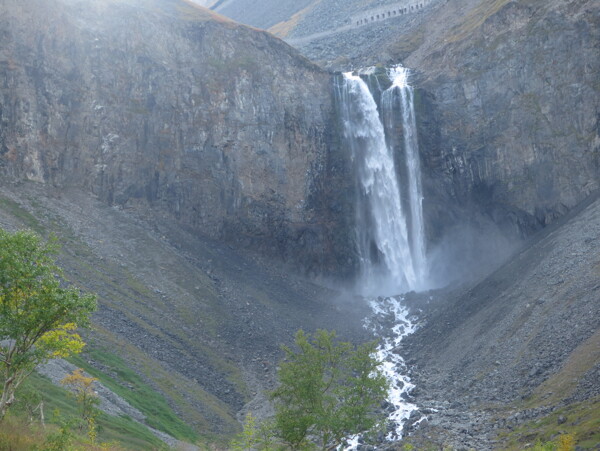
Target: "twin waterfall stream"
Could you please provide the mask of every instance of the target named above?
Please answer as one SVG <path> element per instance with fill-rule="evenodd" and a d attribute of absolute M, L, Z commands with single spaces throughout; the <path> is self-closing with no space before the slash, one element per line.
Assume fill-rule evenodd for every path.
<path fill-rule="evenodd" d="M 419 154 L 412 88 L 408 84 L 408 69 L 399 66 L 388 69 L 371 68 L 355 73 L 345 73 L 336 87 L 345 143 L 349 149 L 356 174 L 358 198 L 356 209 L 356 240 L 361 272 L 358 288 L 361 295 L 368 299 L 374 314 L 365 323 L 381 340 L 377 355 L 384 363 L 383 370 L 390 383 L 387 412 L 389 424 L 386 439 L 391 440 L 401 439 L 404 422 L 417 407 L 408 401 L 408 394 L 412 388 L 403 358 L 395 352 L 402 338 L 414 332 L 417 326 L 410 321 L 407 308 L 403 304 L 403 293 L 427 289 L 428 272 L 425 250 Z M 347 449 L 356 449 L 361 438 L 355 436 Z"/>

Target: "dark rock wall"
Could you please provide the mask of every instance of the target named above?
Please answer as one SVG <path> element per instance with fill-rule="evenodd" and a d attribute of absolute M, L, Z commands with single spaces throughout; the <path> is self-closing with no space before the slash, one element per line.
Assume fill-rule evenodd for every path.
<path fill-rule="evenodd" d="M 296 53 L 291 47 L 263 32 L 240 26 L 180 0 L 149 1 L 63 0 L 57 2 L 5 0 L 0 6 L 0 173 L 59 186 L 78 186 L 89 190 L 108 203 L 127 208 L 153 208 L 167 213 L 196 232 L 281 257 L 290 258 L 312 272 L 333 272 L 348 261 L 345 227 L 345 162 L 337 143 L 330 77 Z"/>
<path fill-rule="evenodd" d="M 303 53 L 329 67 L 338 70 L 379 64 L 403 64 L 413 71 L 412 84 L 420 88 L 417 102 L 428 234 L 431 246 L 446 238 L 451 231 L 469 224 L 473 229 L 498 228 L 508 237 L 527 235 L 557 218 L 600 187 L 600 105 L 598 74 L 600 70 L 600 15 L 598 3 L 590 0 L 530 0 L 517 2 L 508 0 L 454 0 L 436 2 L 417 14 L 334 34 L 326 34 L 315 40 L 298 43 Z M 332 2 L 324 1 L 301 20 L 292 33 L 302 33 L 305 27 L 315 27 L 315 31 L 325 31 L 328 15 L 313 16 Z"/>
<path fill-rule="evenodd" d="M 7 0 L 0 7 L 0 169 L 2 174 L 62 186 L 82 186 L 110 204 L 165 212 L 193 231 L 294 262 L 311 273 L 351 274 L 354 259 L 352 247 L 353 189 L 347 158 L 339 142 L 330 75 L 307 62 L 284 43 L 179 0 L 152 1 L 64 0 L 54 3 Z M 598 51 L 600 23 L 598 6 L 590 1 L 519 2 L 462 0 L 465 13 L 450 17 L 451 5 L 429 9 L 430 19 L 417 23 L 410 33 L 424 37 L 403 64 L 415 69 L 416 105 L 419 121 L 426 217 L 431 246 L 446 239 L 451 230 L 468 223 L 476 228 L 497 225 L 511 235 L 524 235 L 551 222 L 600 187 Z M 394 40 L 390 34 L 370 59 L 383 55 L 397 63 L 398 42 L 411 37 L 399 34 Z"/>
<path fill-rule="evenodd" d="M 422 88 L 419 111 L 426 197 L 425 202 L 430 228 L 434 229 L 457 220 L 454 216 L 482 213 L 505 228 L 524 235 L 551 222 L 600 187 L 600 100 L 598 78 L 600 71 L 600 10 L 597 3 L 590 1 L 519 2 L 500 0 L 487 3 L 483 2 L 442 35 L 431 51 L 417 51 L 405 63 L 417 69 L 416 83 Z"/>

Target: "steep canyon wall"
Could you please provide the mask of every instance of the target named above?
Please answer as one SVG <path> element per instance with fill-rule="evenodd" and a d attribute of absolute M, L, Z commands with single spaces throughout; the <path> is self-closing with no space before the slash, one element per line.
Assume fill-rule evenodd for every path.
<path fill-rule="evenodd" d="M 425 203 L 429 213 L 431 228 L 457 220 L 452 216 L 466 206 L 491 218 L 494 222 L 523 235 L 548 224 L 600 188 L 600 105 L 599 84 L 600 10 L 594 2 L 585 1 L 478 2 L 469 13 L 436 35 L 432 29 L 422 31 L 436 37 L 406 58 L 406 64 L 417 69 L 417 82 L 421 88 L 420 109 L 423 166 L 428 171 Z M 431 19 L 432 24 L 449 13 L 439 9 Z M 457 206 L 454 212 L 448 205 Z"/>
<path fill-rule="evenodd" d="M 291 261 L 313 273 L 351 274 L 355 266 L 352 246 L 353 182 L 348 156 L 340 144 L 330 74 L 311 64 L 287 45 L 263 32 L 244 27 L 181 0 L 150 1 L 62 0 L 51 6 L 40 0 L 28 3 L 8 0 L 1 5 L 0 28 L 0 171 L 6 176 L 59 186 L 80 186 L 112 205 L 170 215 L 195 232 Z M 512 236 L 523 236 L 551 222 L 600 187 L 598 72 L 599 8 L 590 1 L 526 2 L 459 0 L 424 10 L 421 19 L 410 23 L 390 21 L 386 31 L 373 24 L 378 37 L 351 41 L 365 55 L 355 63 L 400 62 L 413 69 L 423 175 L 427 234 L 432 245 L 468 223 L 477 227 L 495 224 Z M 347 39 L 340 36 L 330 38 L 339 46 Z M 395 30 L 393 25 L 403 24 L 407 29 Z M 370 37 L 366 25 L 360 33 Z"/>
<path fill-rule="evenodd" d="M 347 213 L 342 194 L 346 183 L 344 158 L 339 155 L 329 74 L 314 66 L 286 44 L 263 32 L 241 26 L 183 0 L 148 1 L 62 0 L 56 2 L 7 0 L 0 5 L 0 171 L 4 176 L 58 186 L 82 187 L 112 205 L 169 214 L 195 232 L 279 257 L 288 258 L 314 272 L 336 271 L 347 262 L 344 230 Z"/>
<path fill-rule="evenodd" d="M 529 0 L 522 2 L 507 0 L 457 0 L 433 3 L 419 12 L 380 22 L 371 14 L 367 23 L 334 33 L 330 30 L 351 17 L 362 9 L 389 6 L 396 3 L 356 1 L 340 4 L 332 0 L 322 0 L 298 19 L 289 22 L 288 37 L 316 33 L 314 41 L 294 41 L 306 55 L 333 69 L 342 70 L 379 64 L 389 65 L 401 62 L 412 70 L 412 83 L 419 88 L 417 100 L 428 233 L 431 246 L 445 240 L 464 241 L 464 228 L 489 236 L 490 229 L 498 229 L 507 241 L 526 236 L 564 214 L 600 187 L 600 96 L 597 75 L 600 71 L 600 13 L 597 3 L 590 0 Z M 485 243 L 473 240 L 474 247 Z"/>

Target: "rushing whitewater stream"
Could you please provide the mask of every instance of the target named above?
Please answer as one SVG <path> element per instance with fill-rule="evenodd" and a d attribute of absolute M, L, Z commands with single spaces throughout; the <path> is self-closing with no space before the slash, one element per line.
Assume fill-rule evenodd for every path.
<path fill-rule="evenodd" d="M 358 290 L 368 301 L 374 314 L 364 322 L 381 340 L 377 355 L 383 362 L 383 370 L 390 383 L 387 409 L 389 425 L 386 439 L 400 440 L 404 423 L 417 407 L 408 401 L 412 388 L 406 364 L 396 350 L 402 339 L 415 331 L 416 326 L 410 319 L 402 293 L 426 289 L 428 275 L 425 248 L 418 141 L 413 100 L 414 93 L 408 82 L 408 70 L 397 65 L 384 73 L 379 69 L 372 68 L 356 73 L 345 73 L 337 91 L 345 141 L 349 148 L 356 173 L 358 192 L 356 227 L 356 239 L 361 268 Z M 354 437 L 347 449 L 357 449 L 360 438 Z M 390 86 L 382 89 L 382 80 Z"/>

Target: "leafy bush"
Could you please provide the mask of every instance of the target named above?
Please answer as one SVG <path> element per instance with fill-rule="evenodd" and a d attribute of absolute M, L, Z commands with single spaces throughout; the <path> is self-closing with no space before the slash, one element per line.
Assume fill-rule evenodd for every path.
<path fill-rule="evenodd" d="M 78 289 L 65 287 L 61 278 L 62 272 L 55 262 L 53 256 L 58 251 L 54 243 L 43 243 L 39 237 L 32 232 L 22 231 L 12 234 L 0 229 L 0 378 L 2 385 L 2 392 L 0 398 L 0 420 L 2 420 L 9 408 L 15 402 L 15 392 L 18 387 L 33 371 L 37 365 L 50 359 L 64 357 L 80 352 L 84 344 L 80 337 L 75 331 L 78 326 L 85 326 L 89 324 L 89 316 L 96 307 L 95 297 L 91 295 L 81 295 Z"/>

